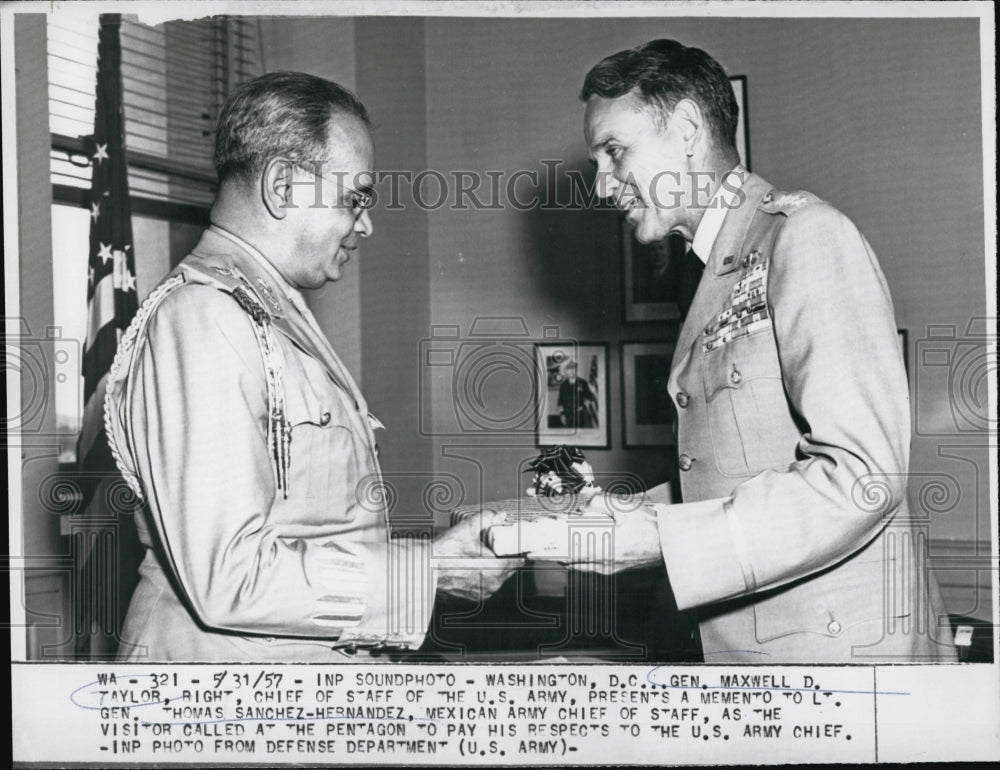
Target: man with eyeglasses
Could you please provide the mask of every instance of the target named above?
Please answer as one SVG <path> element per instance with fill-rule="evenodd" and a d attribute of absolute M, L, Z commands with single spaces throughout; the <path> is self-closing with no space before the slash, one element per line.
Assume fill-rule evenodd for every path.
<path fill-rule="evenodd" d="M 150 294 L 122 339 L 108 382 L 106 417 L 109 439 L 121 470 L 145 503 L 136 520 L 146 553 L 124 628 L 120 660 L 336 661 L 370 654 L 373 649 L 412 650 L 422 643 L 437 590 L 468 599 L 495 591 L 521 562 L 517 560 L 476 560 L 481 554 L 480 530 L 491 523 L 490 513 L 458 525 L 437 539 L 390 538 L 374 433 L 381 426 L 305 303 L 301 291 L 339 280 L 361 238 L 371 235 L 373 147 L 366 109 L 352 93 L 329 81 L 299 73 L 272 73 L 238 86 L 223 108 L 217 129 L 215 158 L 220 190 L 211 211 L 211 225 L 193 251 Z"/>

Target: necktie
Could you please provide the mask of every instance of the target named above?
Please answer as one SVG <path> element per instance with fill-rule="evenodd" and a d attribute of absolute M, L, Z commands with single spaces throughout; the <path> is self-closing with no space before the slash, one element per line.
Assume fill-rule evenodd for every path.
<path fill-rule="evenodd" d="M 692 249 L 686 249 L 682 259 L 680 275 L 680 284 L 678 290 L 678 303 L 682 318 L 686 317 L 696 292 L 706 265 Z"/>

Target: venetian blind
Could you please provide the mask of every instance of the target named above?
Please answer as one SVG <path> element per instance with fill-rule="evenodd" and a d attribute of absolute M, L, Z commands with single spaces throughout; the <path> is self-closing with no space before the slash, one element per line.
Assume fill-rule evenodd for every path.
<path fill-rule="evenodd" d="M 201 207 L 211 204 L 217 181 L 212 161 L 215 123 L 221 107 L 232 86 L 263 72 L 259 28 L 255 19 L 218 17 L 191 21 L 179 21 L 150 26 L 124 16 L 121 28 L 123 92 L 131 196 Z M 99 17 L 96 13 L 60 13 L 49 14 L 47 35 L 50 130 L 52 134 L 51 178 L 59 197 L 73 198 L 73 188 L 90 188 L 88 140 L 93 131 Z"/>

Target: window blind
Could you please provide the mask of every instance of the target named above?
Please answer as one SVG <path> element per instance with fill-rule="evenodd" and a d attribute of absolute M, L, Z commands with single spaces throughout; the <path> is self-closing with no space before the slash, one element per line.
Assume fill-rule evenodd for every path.
<path fill-rule="evenodd" d="M 231 87 L 263 72 L 259 27 L 255 19 L 224 17 L 187 21 L 174 21 L 152 27 L 123 16 L 121 31 L 123 94 L 131 196 L 202 207 L 210 205 L 215 193 L 216 177 L 212 160 L 215 122 Z M 87 139 L 93 130 L 99 20 L 96 13 L 59 12 L 48 15 L 48 77 L 50 128 L 52 134 L 51 175 L 55 189 L 72 194 L 72 188 L 84 190 L 90 187 L 89 146 Z"/>

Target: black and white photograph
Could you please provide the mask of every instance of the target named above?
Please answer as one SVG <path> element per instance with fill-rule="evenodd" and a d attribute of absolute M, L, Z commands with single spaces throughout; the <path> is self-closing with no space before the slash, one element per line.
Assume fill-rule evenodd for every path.
<path fill-rule="evenodd" d="M 550 446 L 563 444 L 607 448 L 610 427 L 607 406 L 607 346 L 602 344 L 575 343 L 567 345 L 538 344 L 536 348 L 536 360 L 538 368 L 538 446 Z"/>
<path fill-rule="evenodd" d="M 0 3 L 5 303 L 4 341 L 13 766 L 612 766 L 995 761 L 1000 758 L 1000 588 L 998 584 L 995 27 L 992 2 L 535 2 L 119 0 L 36 2 Z"/>
<path fill-rule="evenodd" d="M 665 239 L 648 245 L 641 244 L 634 238 L 632 228 L 624 220 L 621 224 L 622 250 L 624 320 L 628 322 L 649 321 L 675 321 L 681 318 L 680 298 L 683 294 L 682 286 L 686 273 L 684 256 L 689 249 L 683 238 L 678 235 L 669 236 Z"/>

